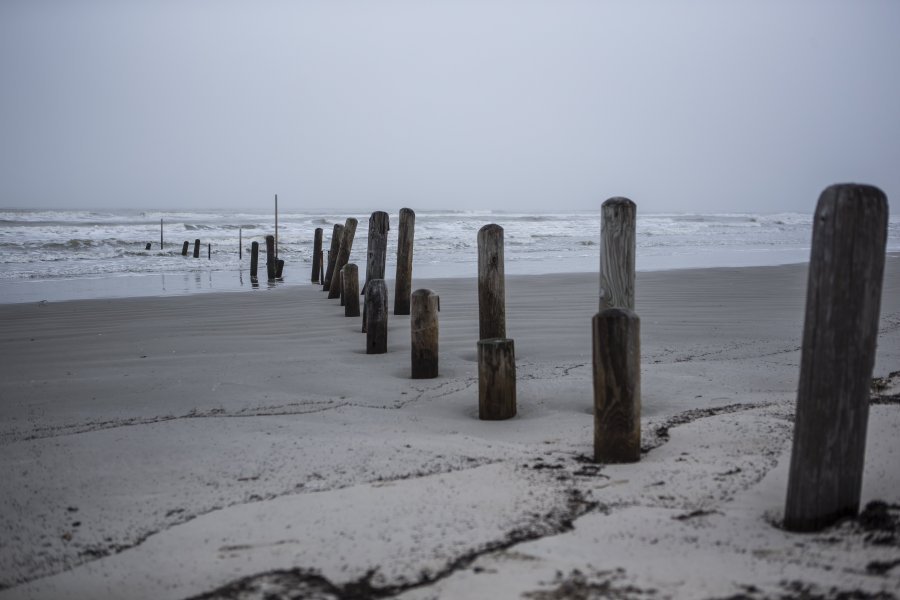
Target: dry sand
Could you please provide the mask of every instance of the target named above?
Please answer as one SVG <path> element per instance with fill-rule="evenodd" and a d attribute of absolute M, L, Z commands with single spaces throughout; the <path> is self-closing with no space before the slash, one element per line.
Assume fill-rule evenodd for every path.
<path fill-rule="evenodd" d="M 788 534 L 777 527 L 784 501 L 806 283 L 804 266 L 642 272 L 637 281 L 638 312 L 642 319 L 643 461 L 631 466 L 592 465 L 590 322 L 597 305 L 597 275 L 575 274 L 507 278 L 508 335 L 516 340 L 519 416 L 508 422 L 477 420 L 477 302 L 474 279 L 415 281 L 441 294 L 441 376 L 434 380 L 409 380 L 409 317 L 390 317 L 389 354 L 365 356 L 359 319 L 343 317 L 343 309 L 314 286 L 180 297 L 98 300 L 0 306 L 0 481 L 0 598 L 104 598 L 269 597 L 538 598 L 594 597 L 761 598 L 858 590 L 891 599 L 900 587 L 900 446 L 900 405 L 894 400 L 872 406 L 863 499 L 893 503 L 881 532 L 864 530 L 869 521 L 845 523 L 818 535 Z M 900 257 L 888 256 L 876 376 L 900 370 Z M 884 394 L 898 394 L 895 380 Z"/>

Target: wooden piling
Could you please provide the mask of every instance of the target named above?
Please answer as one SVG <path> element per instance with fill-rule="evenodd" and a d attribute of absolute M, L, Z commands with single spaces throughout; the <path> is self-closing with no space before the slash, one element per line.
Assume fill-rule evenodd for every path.
<path fill-rule="evenodd" d="M 594 440 L 594 461 L 602 463 L 626 463 L 639 461 L 641 452 L 641 436 L 640 339 L 640 320 L 633 311 L 622 308 L 611 308 L 598 312 L 592 319 L 593 341 Z"/>
<path fill-rule="evenodd" d="M 602 204 L 601 213 L 600 310 L 613 307 L 634 310 L 636 235 L 636 206 L 634 202 L 624 197 L 615 197 L 607 200 Z"/>
<path fill-rule="evenodd" d="M 360 296 L 359 291 L 358 268 L 355 263 L 349 263 L 342 268 L 341 277 L 343 288 L 343 297 L 344 313 L 346 317 L 356 317 L 360 316 Z"/>
<path fill-rule="evenodd" d="M 817 531 L 845 517 L 857 515 L 860 501 L 869 406 L 869 393 L 877 340 L 888 221 L 888 203 L 883 191 L 871 186 L 844 184 L 828 187 L 820 196 L 813 222 L 813 234 L 808 276 L 807 297 L 795 423 L 784 522 L 785 528 L 792 531 Z"/>
<path fill-rule="evenodd" d="M 251 256 L 250 271 L 250 275 L 253 279 L 257 278 L 258 272 L 258 266 L 259 244 L 257 241 L 253 241 L 251 245 Z"/>
<path fill-rule="evenodd" d="M 324 257 L 324 252 L 320 250 L 319 263 L 320 264 L 319 275 L 320 278 L 319 283 L 320 285 L 324 285 L 324 271 L 325 273 L 324 264 L 325 266 Z"/>
<path fill-rule="evenodd" d="M 363 294 L 369 280 L 376 279 L 384 279 L 387 244 L 387 237 L 389 229 L 389 217 L 387 213 L 382 211 L 376 211 L 371 214 L 369 221 L 367 255 L 366 277 L 363 289 Z M 364 306 L 362 318 L 362 331 L 367 332 L 367 314 Z"/>
<path fill-rule="evenodd" d="M 387 289 L 384 279 L 372 279 L 367 283 L 365 297 L 365 311 L 370 316 L 366 336 L 366 354 L 381 354 L 387 352 L 388 319 L 388 296 Z"/>
<path fill-rule="evenodd" d="M 411 378 L 416 379 L 434 378 L 438 376 L 439 354 L 439 322 L 438 315 L 440 303 L 439 296 L 433 291 L 429 289 L 419 289 L 411 294 L 411 316 L 410 320 L 411 340 Z"/>
<path fill-rule="evenodd" d="M 200 248 L 200 239 L 195 239 L 194 243 L 193 252 L 193 258 L 199 258 Z"/>
<path fill-rule="evenodd" d="M 500 338 L 506 338 L 505 303 L 504 251 L 503 228 L 495 224 L 489 224 L 481 228 L 477 234 L 478 256 L 479 339 Z"/>
<path fill-rule="evenodd" d="M 152 244 L 148 242 L 145 246 L 145 250 L 151 250 Z"/>
<path fill-rule="evenodd" d="M 315 228 L 313 253 L 311 282 L 316 283 L 320 281 L 320 271 L 322 267 L 321 261 L 322 255 L 322 248 L 323 228 Z"/>
<path fill-rule="evenodd" d="M 330 244 L 330 249 L 328 253 L 328 257 L 327 266 L 324 278 L 323 287 L 323 291 L 330 291 L 330 283 L 334 274 L 335 266 L 343 232 L 344 225 L 338 224 L 334 224 L 333 233 Z"/>
<path fill-rule="evenodd" d="M 189 241 L 184 241 L 182 249 L 182 256 L 187 256 L 190 244 Z"/>
<path fill-rule="evenodd" d="M 275 279 L 276 266 L 275 259 L 275 241 L 273 235 L 268 235 L 265 237 L 266 245 L 266 259 L 267 279 L 271 281 Z"/>
<path fill-rule="evenodd" d="M 502 420 L 514 417 L 517 411 L 516 400 L 516 376 L 514 340 L 502 338 L 490 338 L 477 341 L 479 385 L 479 419 L 484 420 Z"/>
<path fill-rule="evenodd" d="M 275 275 L 276 279 L 282 279 L 285 262 L 283 259 L 276 259 L 276 270 Z"/>
<path fill-rule="evenodd" d="M 400 209 L 395 289 L 394 315 L 410 315 L 410 300 L 412 288 L 412 271 L 414 242 L 415 212 L 408 208 Z"/>
<path fill-rule="evenodd" d="M 343 266 L 348 263 L 358 222 L 356 218 L 351 218 L 346 219 L 342 232 L 339 249 L 338 249 L 334 267 L 335 273 L 339 273 Z M 330 286 L 328 297 L 330 299 L 339 298 L 341 291 L 340 286 Z"/>

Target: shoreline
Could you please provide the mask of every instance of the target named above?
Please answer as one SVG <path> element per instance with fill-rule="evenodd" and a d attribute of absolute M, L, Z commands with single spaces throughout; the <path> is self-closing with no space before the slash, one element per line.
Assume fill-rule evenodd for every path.
<path fill-rule="evenodd" d="M 747 584 L 775 597 L 784 581 L 871 593 L 897 588 L 900 569 L 867 575 L 865 565 L 898 557 L 896 547 L 872 545 L 845 527 L 826 532 L 840 544 L 785 533 L 771 525 L 782 509 L 806 289 L 806 265 L 638 272 L 635 297 L 641 322 L 643 458 L 635 465 L 595 465 L 583 459 L 592 455 L 590 318 L 597 310 L 597 275 L 589 273 L 507 277 L 507 331 L 515 341 L 519 416 L 503 423 L 477 420 L 477 280 L 417 278 L 413 287 L 432 287 L 440 296 L 440 376 L 433 380 L 409 380 L 409 317 L 389 316 L 388 354 L 366 356 L 359 322 L 313 285 L 279 286 L 265 294 L 206 293 L 177 296 L 1 305 L 0 452 L 0 529 L 8 533 L 0 547 L 0 598 L 186 598 L 221 589 L 220 598 L 236 597 L 226 586 L 276 570 L 312 569 L 337 587 L 354 584 L 375 568 L 371 586 L 403 590 L 402 598 L 512 597 L 569 583 L 576 569 L 592 584 L 653 589 L 666 596 L 710 598 L 745 593 Z M 900 433 L 900 406 L 872 405 L 862 499 L 900 503 L 895 441 Z M 875 376 L 886 376 L 900 365 L 900 260 L 887 260 Z"/>
<path fill-rule="evenodd" d="M 254 286 L 249 276 L 249 269 L 236 271 L 228 270 L 199 270 L 182 272 L 164 272 L 149 274 L 120 274 L 105 276 L 86 275 L 79 277 L 34 280 L 28 279 L 0 280 L 0 305 L 39 302 L 57 302 L 73 300 L 185 296 L 201 293 L 227 293 L 310 286 L 316 286 L 306 278 L 296 279 L 291 268 L 285 281 L 269 282 L 263 277 Z M 650 269 L 639 269 L 637 273 L 655 273 L 672 271 L 776 267 L 807 264 L 808 260 L 797 262 L 786 262 L 778 264 L 708 265 Z M 596 269 L 545 272 L 541 273 L 507 273 L 507 277 L 537 277 L 561 274 L 581 274 L 598 272 L 599 264 Z M 455 268 L 448 276 L 435 276 L 419 275 L 414 265 L 414 280 L 433 280 L 477 278 L 477 268 L 469 275 L 454 274 Z M 388 264 L 386 281 L 391 282 L 395 279 L 393 266 Z M 900 258 L 900 252 L 887 252 L 887 261 Z M 312 267 L 304 263 L 302 267 L 308 271 Z M 428 273 L 437 269 L 420 269 Z"/>

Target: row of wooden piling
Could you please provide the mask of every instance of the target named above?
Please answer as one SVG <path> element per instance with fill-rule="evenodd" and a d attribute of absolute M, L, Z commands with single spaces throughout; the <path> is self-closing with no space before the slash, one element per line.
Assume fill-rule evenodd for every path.
<path fill-rule="evenodd" d="M 828 187 L 822 194 L 815 212 L 796 416 L 784 521 L 787 530 L 815 531 L 858 512 L 863 469 L 870 383 L 875 356 L 888 221 L 887 198 L 877 187 L 847 184 Z M 635 312 L 636 205 L 628 198 L 611 198 L 602 205 L 599 312 L 592 319 L 594 422 L 594 461 L 608 463 L 640 461 L 641 449 L 640 319 Z M 502 227 L 491 223 L 478 231 L 479 338 L 478 342 L 479 418 L 489 420 L 507 419 L 516 415 L 515 340 L 507 338 Z M 412 378 L 438 376 L 438 295 L 429 289 L 410 292 L 413 230 L 413 212 L 405 208 L 401 220 L 395 314 L 409 314 L 409 299 L 412 305 L 411 330 Z M 367 354 L 387 351 L 387 289 L 383 278 L 388 224 L 387 213 L 375 212 L 370 219 L 363 315 Z M 312 281 L 321 281 L 332 299 L 343 293 L 346 316 L 360 316 L 357 265 L 347 263 L 357 223 L 352 217 L 343 225 L 335 225 L 326 268 L 322 252 L 322 229 L 316 229 Z"/>

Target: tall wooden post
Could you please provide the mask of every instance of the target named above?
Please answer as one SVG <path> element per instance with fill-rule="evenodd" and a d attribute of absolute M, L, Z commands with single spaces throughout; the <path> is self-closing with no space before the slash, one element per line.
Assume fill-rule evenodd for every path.
<path fill-rule="evenodd" d="M 505 297 L 504 255 L 503 228 L 495 224 L 490 224 L 482 227 L 477 234 L 478 256 L 479 331 L 481 339 L 506 338 Z"/>
<path fill-rule="evenodd" d="M 344 225 L 338 224 L 334 224 L 333 233 L 330 244 L 330 249 L 328 255 L 327 267 L 324 278 L 323 291 L 330 291 L 330 283 L 334 274 L 335 266 L 343 232 Z"/>
<path fill-rule="evenodd" d="M 259 244 L 257 241 L 253 241 L 251 245 L 251 252 L 250 275 L 252 279 L 257 278 L 258 272 L 258 266 Z"/>
<path fill-rule="evenodd" d="M 516 400 L 516 376 L 514 339 L 490 338 L 477 341 L 479 385 L 479 419 L 484 420 L 502 420 L 514 417 L 517 411 Z"/>
<path fill-rule="evenodd" d="M 367 354 L 381 354 L 387 352 L 388 319 L 388 294 L 384 279 L 372 279 L 367 283 L 365 295 L 365 310 L 369 317 L 369 322 L 366 334 L 367 341 L 366 350 Z"/>
<path fill-rule="evenodd" d="M 320 271 L 322 267 L 321 260 L 322 248 L 323 228 L 315 228 L 314 241 L 311 282 L 316 283 L 320 281 Z"/>
<path fill-rule="evenodd" d="M 820 196 L 814 219 L 796 413 L 784 522 L 785 528 L 794 531 L 813 531 L 821 529 L 844 517 L 857 514 L 860 501 L 869 404 L 869 393 L 877 340 L 888 221 L 887 199 L 882 191 L 872 186 L 845 184 L 828 187 Z"/>
<path fill-rule="evenodd" d="M 410 297 L 412 289 L 412 272 L 415 222 L 415 212 L 407 207 L 400 210 L 395 288 L 394 315 L 410 315 Z"/>
<path fill-rule="evenodd" d="M 622 197 L 617 197 L 606 200 L 603 204 L 601 211 L 601 251 L 600 274 L 600 310 L 613 307 L 634 310 L 636 235 L 636 204 L 630 200 Z"/>
<path fill-rule="evenodd" d="M 363 293 L 369 281 L 373 279 L 384 279 L 387 244 L 387 237 L 389 229 L 389 214 L 380 210 L 372 213 L 369 220 L 366 276 Z M 367 332 L 367 313 L 363 308 L 362 331 Z"/>
<path fill-rule="evenodd" d="M 200 246 L 200 239 L 195 239 L 194 243 L 193 252 L 193 258 L 199 258 Z"/>
<path fill-rule="evenodd" d="M 429 289 L 421 289 L 411 293 L 411 316 L 410 320 L 411 342 L 411 378 L 416 379 L 434 378 L 438 376 L 439 352 L 439 324 L 438 315 L 440 304 L 439 296 L 433 291 Z"/>
<path fill-rule="evenodd" d="M 346 317 L 356 317 L 360 316 L 360 300 L 359 287 L 358 268 L 355 263 L 349 263 L 343 267 L 341 274 L 341 279 L 343 287 L 343 291 L 342 295 L 343 299 L 344 313 Z"/>
<path fill-rule="evenodd" d="M 357 219 L 351 217 L 346 219 L 342 232 L 340 244 L 334 266 L 335 273 L 337 273 L 348 263 L 358 222 Z M 332 285 L 329 290 L 328 299 L 339 298 L 341 291 L 340 286 L 334 286 Z"/>
<path fill-rule="evenodd" d="M 274 251 L 275 245 L 274 235 L 267 235 L 265 239 L 266 243 L 266 259 L 267 279 L 271 281 L 276 278 L 276 267 Z"/>
<path fill-rule="evenodd" d="M 610 308 L 597 313 L 593 318 L 594 457 L 596 462 L 607 463 L 625 463 L 640 461 L 641 443 L 640 332 L 640 320 L 633 311 L 622 308 Z"/>
<path fill-rule="evenodd" d="M 184 241 L 182 249 L 182 256 L 187 256 L 190 244 L 189 241 Z"/>

